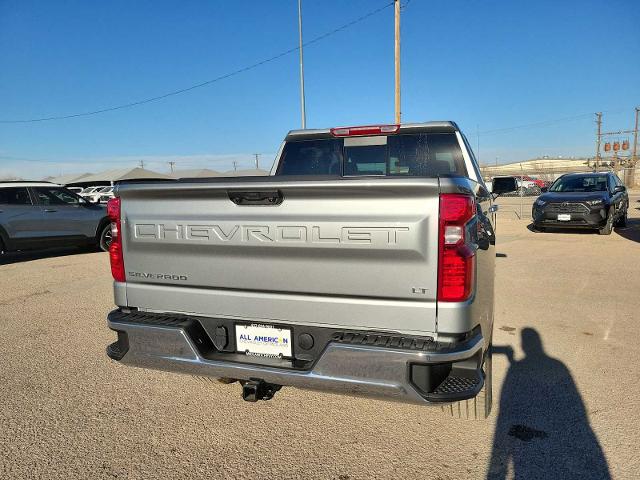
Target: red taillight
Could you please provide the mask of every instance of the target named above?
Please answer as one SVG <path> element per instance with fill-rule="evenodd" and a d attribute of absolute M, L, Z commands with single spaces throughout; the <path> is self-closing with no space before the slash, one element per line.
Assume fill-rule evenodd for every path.
<path fill-rule="evenodd" d="M 115 281 L 120 282 L 125 282 L 126 280 L 122 245 L 121 228 L 121 201 L 119 197 L 116 197 L 109 200 L 107 204 L 107 213 L 111 222 L 112 241 L 109 250 L 111 269 L 112 275 Z"/>
<path fill-rule="evenodd" d="M 400 125 L 395 124 L 391 125 L 380 125 L 349 127 L 342 127 L 330 129 L 331 134 L 336 137 L 355 136 L 375 135 L 394 134 L 398 132 Z"/>
<path fill-rule="evenodd" d="M 475 216 L 475 202 L 472 197 L 460 194 L 441 194 L 440 199 L 438 285 L 438 301 L 455 302 L 467 300 L 471 296 L 474 277 L 475 251 L 467 244 L 466 224 Z"/>

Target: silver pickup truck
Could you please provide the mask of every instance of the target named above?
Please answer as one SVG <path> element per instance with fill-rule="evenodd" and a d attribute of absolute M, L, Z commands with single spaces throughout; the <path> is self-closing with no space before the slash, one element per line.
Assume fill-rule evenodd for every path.
<path fill-rule="evenodd" d="M 244 400 L 270 399 L 284 385 L 427 405 L 474 399 L 491 377 L 490 349 L 494 314 L 495 195 L 516 189 L 515 178 L 503 179 L 488 192 L 468 142 L 453 121 L 424 123 L 292 131 L 287 135 L 269 177 L 198 179 L 120 184 L 108 207 L 113 233 L 110 255 L 117 309 L 108 314 L 108 325 L 118 337 L 107 349 L 108 356 L 124 364 L 221 379 L 225 383 L 240 382 Z"/>

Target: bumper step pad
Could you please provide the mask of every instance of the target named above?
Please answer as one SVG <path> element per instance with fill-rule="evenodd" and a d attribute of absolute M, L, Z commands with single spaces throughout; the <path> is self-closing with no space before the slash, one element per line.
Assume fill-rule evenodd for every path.
<path fill-rule="evenodd" d="M 463 394 L 469 391 L 475 390 L 480 383 L 479 378 L 469 378 L 452 376 L 448 376 L 443 383 L 439 385 L 433 393 L 435 394 L 450 395 Z"/>

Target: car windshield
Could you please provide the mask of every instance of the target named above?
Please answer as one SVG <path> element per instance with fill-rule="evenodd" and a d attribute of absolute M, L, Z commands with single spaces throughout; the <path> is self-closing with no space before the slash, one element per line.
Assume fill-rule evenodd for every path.
<path fill-rule="evenodd" d="M 589 176 L 568 176 L 559 178 L 551 187 L 548 191 L 555 192 L 602 192 L 607 191 L 607 175 L 591 175 Z"/>

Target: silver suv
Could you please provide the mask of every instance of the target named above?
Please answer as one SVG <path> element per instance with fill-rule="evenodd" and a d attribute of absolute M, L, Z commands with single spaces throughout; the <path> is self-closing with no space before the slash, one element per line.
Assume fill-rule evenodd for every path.
<path fill-rule="evenodd" d="M 104 206 L 92 203 L 60 185 L 44 182 L 0 182 L 0 252 L 45 248 L 61 246 L 75 246 L 96 245 L 106 252 L 111 242 L 110 224 Z"/>

